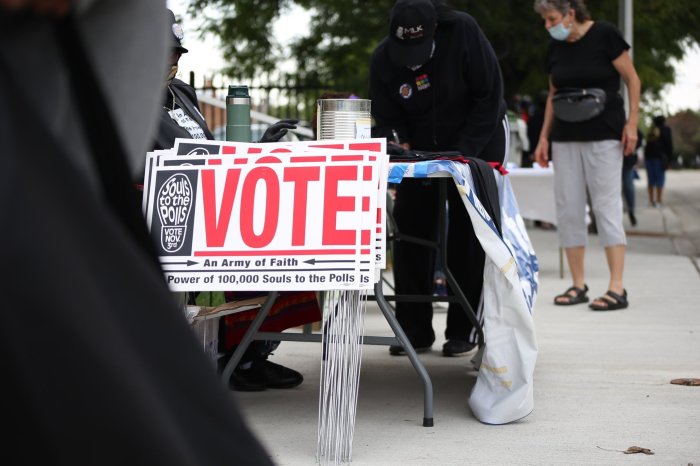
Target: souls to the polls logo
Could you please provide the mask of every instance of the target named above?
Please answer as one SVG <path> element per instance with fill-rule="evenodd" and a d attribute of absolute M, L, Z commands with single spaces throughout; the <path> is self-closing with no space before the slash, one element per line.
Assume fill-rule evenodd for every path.
<path fill-rule="evenodd" d="M 210 155 L 209 150 L 205 147 L 196 147 L 187 153 L 187 155 Z"/>
<path fill-rule="evenodd" d="M 185 243 L 187 236 L 188 221 L 194 204 L 193 187 L 188 177 L 182 173 L 176 173 L 169 177 L 159 188 L 156 195 L 156 205 L 158 217 L 160 221 L 160 242 L 164 253 L 174 253 L 180 250 Z"/>

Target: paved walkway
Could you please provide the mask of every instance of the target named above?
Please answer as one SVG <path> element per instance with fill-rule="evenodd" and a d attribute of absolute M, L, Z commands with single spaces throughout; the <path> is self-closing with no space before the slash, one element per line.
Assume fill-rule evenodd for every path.
<path fill-rule="evenodd" d="M 700 378 L 700 277 L 698 260 L 700 247 L 700 171 L 669 172 L 664 209 L 648 207 L 644 179 L 637 181 L 638 227 L 627 226 L 629 244 L 625 277 L 631 305 L 627 310 L 605 313 L 592 312 L 584 305 L 565 307 L 552 305 L 552 297 L 570 285 L 568 274 L 560 278 L 556 232 L 529 228 L 540 263 L 540 291 L 535 312 L 539 351 L 535 380 L 535 410 L 520 422 L 499 426 L 478 423 L 467 406 L 467 398 L 476 376 L 468 358 L 443 358 L 440 352 L 445 320 L 444 310 L 438 308 L 433 321 L 438 338 L 432 352 L 419 355 L 432 378 L 435 394 L 435 427 L 422 427 L 423 404 L 422 387 L 406 357 L 392 357 L 385 346 L 364 346 L 352 461 L 354 466 L 544 465 L 700 465 L 700 388 L 669 384 L 673 378 Z M 321 345 L 313 343 L 283 342 L 272 360 L 301 370 L 306 381 L 296 389 L 249 393 L 233 392 L 253 428 L 279 466 L 315 465 Z M 593 297 L 604 292 L 608 281 L 604 253 L 592 235 L 586 260 L 587 280 Z M 391 335 L 390 329 L 374 304 L 370 304 L 366 315 L 365 335 Z M 631 446 L 649 448 L 655 455 L 621 453 Z"/>

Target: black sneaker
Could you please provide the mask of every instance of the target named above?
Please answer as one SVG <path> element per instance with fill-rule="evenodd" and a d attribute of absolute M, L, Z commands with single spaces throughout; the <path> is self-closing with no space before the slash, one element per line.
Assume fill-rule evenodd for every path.
<path fill-rule="evenodd" d="M 402 345 L 391 345 L 389 348 L 390 355 L 395 356 L 401 356 L 406 355 L 406 351 Z M 430 351 L 432 343 L 428 344 L 424 344 L 418 345 L 413 344 L 413 347 L 416 353 L 424 353 Z"/>
<path fill-rule="evenodd" d="M 267 390 L 267 388 L 278 389 L 294 388 L 303 382 L 303 375 L 295 370 L 286 367 L 269 361 L 265 359 L 261 359 L 253 362 L 249 368 L 243 369 L 239 366 L 233 372 L 229 380 L 229 386 L 230 390 L 247 392 Z M 224 361 L 219 363 L 219 373 L 221 374 L 228 358 L 224 357 Z"/>
<path fill-rule="evenodd" d="M 232 390 L 246 392 L 263 391 L 267 389 L 266 381 L 264 377 L 252 368 L 241 370 L 243 369 L 236 368 L 229 379 L 229 388 Z"/>
<path fill-rule="evenodd" d="M 302 374 L 290 368 L 265 360 L 260 363 L 261 365 L 266 377 L 266 382 L 267 388 L 278 389 L 285 389 L 297 387 L 302 383 L 304 379 Z M 254 369 L 259 369 L 255 367 L 257 363 L 254 364 Z"/>
<path fill-rule="evenodd" d="M 231 390 L 249 392 L 266 390 L 267 386 L 266 379 L 262 372 L 253 370 L 253 366 L 250 362 L 247 369 L 242 369 L 239 362 L 239 366 L 235 368 L 230 377 L 228 385 Z M 226 365 L 231 357 L 231 353 L 220 357 L 217 361 L 218 374 L 221 375 L 224 370 Z"/>
<path fill-rule="evenodd" d="M 260 392 L 269 388 L 293 388 L 299 386 L 304 380 L 304 376 L 293 369 L 269 361 L 264 359 L 253 362 L 249 368 L 245 369 L 238 367 L 232 373 L 228 383 L 229 389 L 239 392 Z"/>
<path fill-rule="evenodd" d="M 443 346 L 443 356 L 449 357 L 460 356 L 464 356 L 478 345 L 462 340 L 452 339 L 448 339 Z"/>

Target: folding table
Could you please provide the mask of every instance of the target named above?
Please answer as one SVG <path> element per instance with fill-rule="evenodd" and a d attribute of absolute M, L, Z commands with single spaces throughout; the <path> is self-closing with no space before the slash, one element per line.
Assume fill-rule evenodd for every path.
<path fill-rule="evenodd" d="M 389 301 L 439 302 L 459 302 L 479 335 L 479 341 L 484 342 L 482 327 L 474 311 L 468 302 L 464 293 L 447 266 L 447 230 L 445 226 L 447 206 L 446 200 L 449 179 L 455 174 L 448 171 L 436 171 L 430 176 L 444 178 L 439 184 L 439 202 L 442 207 L 439 211 L 439 234 L 435 242 L 402 234 L 395 227 L 390 212 L 386 212 L 395 232 L 386 241 L 407 241 L 436 249 L 442 260 L 447 281 L 454 295 L 446 297 L 438 297 L 430 295 L 385 295 L 381 278 L 374 286 L 374 295 L 368 298 L 376 300 L 377 304 L 395 336 L 391 337 L 375 336 L 363 336 L 363 344 L 380 345 L 402 345 L 406 351 L 407 356 L 422 382 L 424 389 L 424 409 L 423 426 L 430 427 L 434 425 L 433 412 L 433 388 L 429 375 L 397 320 Z M 318 342 L 322 342 L 322 334 L 279 332 L 257 332 L 262 324 L 277 296 L 277 292 L 270 292 L 266 301 L 254 319 L 222 373 L 222 378 L 226 383 L 252 340 L 268 340 Z M 404 164 L 394 164 L 389 167 L 399 167 Z M 446 161 L 439 161 L 443 166 Z M 411 172 L 410 177 L 417 172 Z M 434 163 L 429 161 L 421 163 Z"/>

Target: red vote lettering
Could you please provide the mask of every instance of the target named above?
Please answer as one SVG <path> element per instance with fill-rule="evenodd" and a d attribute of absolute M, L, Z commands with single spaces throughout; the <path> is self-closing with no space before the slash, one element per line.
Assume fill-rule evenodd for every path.
<path fill-rule="evenodd" d="M 279 180 L 275 171 L 268 167 L 256 167 L 249 172 L 244 181 L 241 197 L 240 229 L 243 242 L 253 248 L 261 248 L 266 246 L 274 239 L 278 226 L 280 206 L 280 189 Z M 265 213 L 262 232 L 258 235 L 254 231 L 255 193 L 259 180 L 265 183 L 266 201 L 263 205 L 265 209 Z"/>
<path fill-rule="evenodd" d="M 240 216 L 236 218 L 243 243 L 252 248 L 262 248 L 270 244 L 278 233 L 279 217 L 281 206 L 281 181 L 293 183 L 294 194 L 292 200 L 292 246 L 305 246 L 310 183 L 320 181 L 320 166 L 284 167 L 282 181 L 274 170 L 267 166 L 257 166 L 248 172 L 241 183 L 241 168 L 227 168 L 220 202 L 217 202 L 215 169 L 201 169 L 201 190 L 206 243 L 207 247 L 215 248 L 224 246 L 240 184 Z M 355 245 L 357 232 L 353 229 L 337 229 L 338 214 L 342 212 L 352 212 L 356 210 L 356 196 L 339 196 L 339 186 L 341 181 L 358 181 L 358 168 L 354 166 L 325 166 L 324 196 L 322 222 L 322 245 Z M 265 209 L 261 233 L 256 233 L 254 226 L 256 207 Z M 259 183 L 264 183 L 265 201 L 255 203 L 255 196 Z"/>
<path fill-rule="evenodd" d="M 310 167 L 293 167 L 285 168 L 284 173 L 284 182 L 294 182 L 294 201 L 292 223 L 292 246 L 303 246 L 305 243 L 305 232 L 308 201 L 308 185 L 310 181 L 318 181 L 320 178 L 320 169 L 317 165 Z"/>
<path fill-rule="evenodd" d="M 215 170 L 206 169 L 201 171 L 203 207 L 207 247 L 223 247 L 231 217 L 232 209 L 235 198 L 241 171 L 240 169 L 229 169 L 227 171 L 221 206 L 220 214 L 217 221 L 217 203 L 215 191 Z"/>
<path fill-rule="evenodd" d="M 326 168 L 326 179 L 324 189 L 324 201 L 323 230 L 322 243 L 325 245 L 355 245 L 356 230 L 340 230 L 336 228 L 337 224 L 337 213 L 343 211 L 353 211 L 355 208 L 355 197 L 338 195 L 338 189 L 339 181 L 344 180 L 357 180 L 357 166 L 330 166 Z"/>

